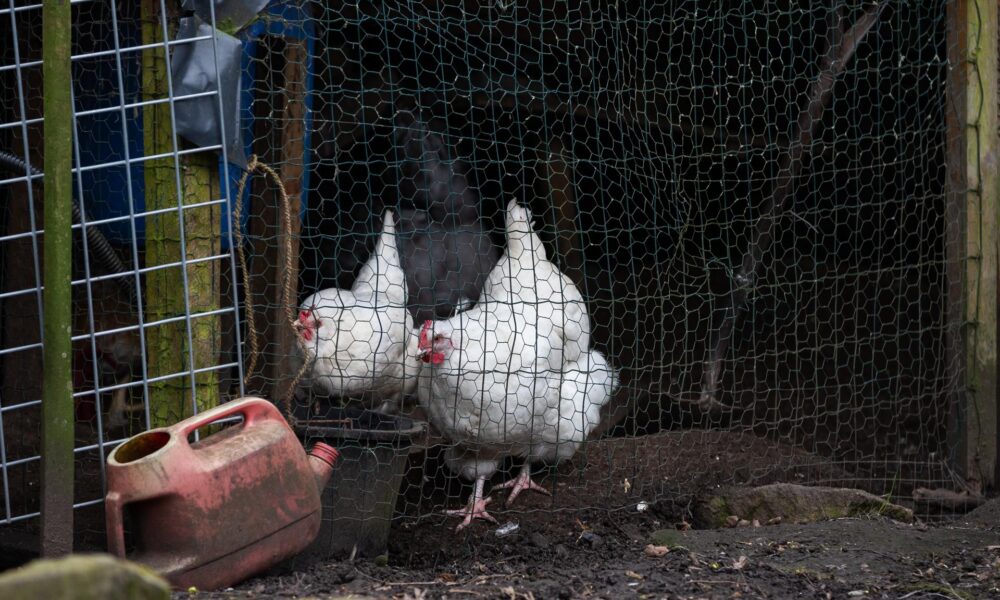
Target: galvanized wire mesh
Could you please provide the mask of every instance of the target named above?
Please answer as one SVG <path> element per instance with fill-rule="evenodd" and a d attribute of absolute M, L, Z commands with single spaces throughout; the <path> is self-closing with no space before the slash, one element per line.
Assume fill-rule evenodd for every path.
<path fill-rule="evenodd" d="M 582 447 L 553 470 L 533 474 L 553 498 L 524 500 L 522 511 L 633 506 L 637 500 L 674 502 L 681 513 L 690 496 L 709 486 L 782 480 L 856 485 L 905 499 L 916 486 L 951 484 L 948 426 L 959 357 L 947 343 L 958 324 L 946 312 L 947 265 L 945 175 L 946 3 L 890 3 L 839 74 L 800 170 L 751 281 L 739 277 L 789 154 L 800 139 L 797 124 L 827 53 L 872 4 L 704 3 L 675 1 L 606 3 L 279 3 L 235 35 L 244 41 L 239 116 L 247 151 L 279 170 L 298 216 L 291 239 L 279 235 L 279 193 L 262 178 L 250 184 L 245 227 L 250 289 L 241 289 L 228 224 L 234 170 L 206 182 L 185 180 L 193 146 L 172 141 L 164 158 L 150 157 L 141 127 L 156 102 L 143 94 L 143 15 L 135 7 L 93 2 L 76 3 L 78 194 L 133 276 L 103 280 L 92 254 L 80 252 L 79 398 L 108 404 L 117 389 L 144 405 L 127 430 L 108 433 L 104 416 L 80 440 L 80 506 L 100 503 L 102 455 L 126 434 L 151 426 L 150 403 L 172 381 L 189 403 L 206 393 L 218 400 L 253 392 L 278 401 L 290 394 L 307 435 L 333 435 L 347 451 L 338 496 L 326 498 L 349 521 L 424 516 L 461 505 L 469 491 L 455 482 L 495 468 L 494 486 L 518 474 L 525 450 L 553 428 L 546 416 L 524 416 L 481 383 L 449 398 L 445 387 L 417 401 L 414 375 L 432 372 L 418 358 L 424 320 L 453 321 L 449 331 L 484 330 L 463 352 L 489 354 L 507 366 L 467 369 L 482 381 L 526 364 L 501 398 L 532 404 L 553 399 L 524 381 L 561 386 L 573 368 L 546 355 L 547 371 L 537 360 L 553 326 L 582 331 L 568 337 L 606 357 L 619 383 Z M 37 445 L 38 280 L 37 217 L 44 195 L 17 174 L 0 177 L 5 202 L 2 432 L 5 524 L 36 517 Z M 12 3 L 2 11 L 4 96 L 0 148 L 38 163 L 40 18 L 36 5 Z M 153 168 L 160 169 L 176 215 L 189 185 L 211 190 L 184 213 L 210 209 L 214 240 L 161 235 L 179 255 L 161 267 L 191 274 L 172 314 L 136 310 L 113 284 L 121 279 L 138 288 L 140 302 L 170 290 L 149 283 L 150 225 L 168 226 L 135 199 L 149 193 Z M 534 231 L 566 281 L 529 276 L 535 291 L 499 285 L 489 297 L 489 274 L 508 249 L 505 206 L 513 199 L 532 210 Z M 312 296 L 330 288 L 350 289 L 373 254 L 387 208 L 393 211 L 398 260 L 380 258 L 372 267 L 400 269 L 407 294 L 378 296 L 400 281 L 362 275 L 375 294 Z M 357 364 L 356 389 L 321 375 L 319 346 L 303 355 L 302 328 L 316 340 L 352 341 L 357 352 L 326 370 Z M 293 330 L 279 301 L 285 255 L 293 252 L 301 308 L 330 307 L 318 330 L 306 315 Z M 100 370 L 100 342 L 123 337 L 136 361 L 128 375 Z M 377 405 L 398 391 L 403 422 L 366 413 L 345 427 L 343 404 Z M 728 314 L 737 314 L 712 390 L 705 372 Z M 392 316 L 399 339 L 363 319 L 338 318 L 332 308 Z M 242 389 L 244 340 L 258 340 L 264 361 Z M 151 355 L 179 342 L 183 360 L 164 373 Z M 551 306 L 578 289 L 590 326 L 565 306 Z M 245 298 L 256 316 L 254 332 L 233 325 Z M 507 329 L 535 343 L 505 355 Z M 315 361 L 296 390 L 293 380 L 303 357 Z M 150 331 L 175 322 L 183 330 L 159 337 Z M 405 354 L 387 371 L 384 356 L 397 349 Z M 588 383 L 605 370 L 587 366 Z M 208 147 L 215 161 L 225 142 Z"/>
<path fill-rule="evenodd" d="M 223 110 L 220 95 L 211 88 L 191 93 L 181 70 L 171 72 L 171 61 L 180 61 L 185 46 L 222 44 L 211 35 L 178 37 L 178 13 L 170 3 L 73 2 L 73 65 L 74 137 L 64 142 L 73 146 L 75 214 L 73 280 L 73 378 L 76 413 L 76 484 L 74 504 L 80 510 L 77 528 L 81 543 L 103 545 L 102 504 L 105 491 L 105 455 L 130 435 L 204 409 L 206 397 L 214 402 L 239 394 L 239 334 L 234 330 L 236 287 L 231 284 L 234 262 L 228 230 L 230 179 L 219 174 L 227 159 L 223 140 L 192 142 L 177 125 L 179 116 L 195 102 L 217 115 Z M 0 9 L 0 75 L 4 94 L 0 116 L 0 151 L 6 155 L 0 170 L 0 194 L 3 198 L 3 394 L 0 429 L 3 494 L 2 517 L 13 540 L 17 531 L 34 529 L 39 507 L 41 336 L 41 216 L 44 206 L 41 146 L 43 123 L 41 42 L 43 31 L 40 3 L 11 1 Z M 149 407 L 156 398 L 166 399 L 159 415 Z"/>

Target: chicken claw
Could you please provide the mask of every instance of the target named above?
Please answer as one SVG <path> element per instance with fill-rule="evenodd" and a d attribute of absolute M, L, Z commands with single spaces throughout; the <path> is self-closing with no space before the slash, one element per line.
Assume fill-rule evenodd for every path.
<path fill-rule="evenodd" d="M 464 520 L 456 526 L 455 531 L 459 532 L 467 526 L 471 524 L 474 519 L 482 519 L 498 525 L 498 521 L 486 511 L 486 507 L 493 499 L 488 497 L 483 499 L 475 500 L 470 501 L 467 506 L 461 509 L 447 510 L 447 515 L 460 516 L 464 515 Z"/>
<path fill-rule="evenodd" d="M 486 507 L 493 499 L 489 497 L 484 497 L 483 491 L 485 484 L 485 479 L 481 478 L 476 481 L 474 490 L 465 508 L 444 511 L 449 515 L 460 516 L 464 516 L 464 520 L 454 529 L 457 533 L 472 523 L 473 519 L 483 519 L 498 525 L 498 521 L 486 511 Z"/>
<path fill-rule="evenodd" d="M 503 489 L 512 488 L 512 491 L 506 501 L 506 506 L 511 506 L 520 493 L 525 490 L 529 490 L 539 492 L 547 495 L 551 495 L 550 491 L 532 481 L 530 474 L 530 466 L 525 464 L 519 473 L 515 478 L 497 486 L 497 489 Z"/>

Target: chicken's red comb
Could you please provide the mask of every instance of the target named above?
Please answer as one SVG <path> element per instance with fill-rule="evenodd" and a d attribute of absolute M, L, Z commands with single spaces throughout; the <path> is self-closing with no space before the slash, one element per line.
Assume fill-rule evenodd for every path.
<path fill-rule="evenodd" d="M 432 345 L 429 334 L 433 327 L 433 321 L 429 320 L 425 320 L 419 335 L 418 348 L 422 350 L 431 348 Z"/>
<path fill-rule="evenodd" d="M 309 310 L 301 310 L 299 313 L 299 320 L 300 320 L 304 322 L 310 318 L 311 316 L 311 311 Z"/>

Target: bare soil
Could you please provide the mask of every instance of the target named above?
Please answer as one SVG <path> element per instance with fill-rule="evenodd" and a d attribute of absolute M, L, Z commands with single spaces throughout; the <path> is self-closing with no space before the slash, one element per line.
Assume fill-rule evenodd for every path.
<path fill-rule="evenodd" d="M 556 491 L 551 499 L 539 494 L 523 495 L 512 510 L 503 508 L 506 492 L 495 492 L 491 511 L 503 525 L 516 524 L 515 531 L 501 536 L 496 525 L 480 522 L 459 533 L 452 532 L 457 520 L 440 515 L 442 507 L 457 507 L 467 491 L 446 478 L 433 455 L 414 454 L 413 461 L 424 469 L 414 469 L 404 486 L 386 557 L 331 560 L 288 575 L 258 577 L 226 591 L 196 594 L 197 598 L 331 597 L 357 595 L 384 598 L 850 598 L 1000 598 L 1000 504 L 988 503 L 963 518 L 943 523 L 905 525 L 875 515 L 802 525 L 782 524 L 715 530 L 688 529 L 690 502 L 699 491 L 722 484 L 758 485 L 778 481 L 840 485 L 850 482 L 852 475 L 814 455 L 750 435 L 689 431 L 626 439 L 610 439 L 588 445 L 571 463 L 538 478 Z M 669 552 L 661 556 L 649 556 L 644 549 L 651 543 L 667 545 Z"/>

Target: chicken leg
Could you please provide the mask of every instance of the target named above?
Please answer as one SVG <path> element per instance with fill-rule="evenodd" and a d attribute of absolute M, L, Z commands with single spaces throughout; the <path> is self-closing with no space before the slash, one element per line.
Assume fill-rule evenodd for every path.
<path fill-rule="evenodd" d="M 497 524 L 497 520 L 486 511 L 486 506 L 490 503 L 492 499 L 484 496 L 485 477 L 479 477 L 476 481 L 473 493 L 470 496 L 467 506 L 461 509 L 449 510 L 445 512 L 449 515 L 464 516 L 464 520 L 455 528 L 456 532 L 460 531 L 471 523 L 475 519 L 482 519 Z"/>
<path fill-rule="evenodd" d="M 128 396 L 130 392 L 130 388 L 123 387 L 115 390 L 112 396 L 112 401 L 109 410 L 108 427 L 112 429 L 123 427 L 128 423 L 130 415 L 135 413 L 144 411 L 146 407 L 142 404 L 133 404 L 128 401 Z M 131 379 L 126 379 L 123 384 L 129 383 Z"/>
<path fill-rule="evenodd" d="M 512 488 L 512 491 L 506 501 L 506 506 L 511 506 L 519 494 L 525 490 L 537 491 L 546 495 L 551 495 L 550 491 L 532 481 L 530 473 L 531 469 L 530 464 L 526 462 L 519 473 L 515 478 L 497 486 L 497 489 L 501 489 Z"/>

